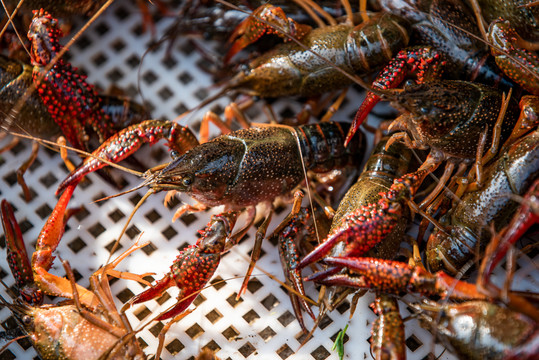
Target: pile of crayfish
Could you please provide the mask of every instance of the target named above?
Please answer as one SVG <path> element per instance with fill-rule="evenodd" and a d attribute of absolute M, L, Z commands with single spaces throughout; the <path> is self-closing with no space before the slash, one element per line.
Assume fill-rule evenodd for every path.
<path fill-rule="evenodd" d="M 277 244 L 291 306 L 303 335 L 302 344 L 307 344 L 335 309 L 350 308 L 350 318 L 366 310 L 356 306 L 367 291 L 374 295 L 370 352 L 375 359 L 406 359 L 406 329 L 398 305 L 406 304 L 411 315 L 455 356 L 465 359 L 539 359 L 539 312 L 534 274 L 539 272 L 530 257 L 538 244 L 539 194 L 539 4 L 514 0 L 385 0 L 357 3 L 303 0 L 278 4 L 247 1 L 238 4 L 193 0 L 159 10 L 176 18 L 158 44 L 167 44 L 166 56 L 174 56 L 173 44 L 179 32 L 190 37 L 212 65 L 218 91 L 200 102 L 192 103 L 175 121 L 151 118 L 146 107 L 122 95 L 101 93 L 63 55 L 78 51 L 62 42 L 61 17 L 95 14 L 92 6 L 53 5 L 31 11 L 21 6 L 22 19 L 5 23 L 8 32 L 27 25 L 27 37 L 16 44 L 2 41 L 0 102 L 2 134 L 35 140 L 32 155 L 15 174 L 27 203 L 18 203 L 19 217 L 29 216 L 36 197 L 22 176 L 35 160 L 40 144 L 59 150 L 70 173 L 58 184 L 56 206 L 45 210 L 47 217 L 30 258 L 11 204 L 3 199 L 1 210 L 8 264 L 16 281 L 11 301 L 0 299 L 42 359 L 142 359 L 148 357 L 137 337 L 147 326 L 158 339 L 155 359 L 170 350 L 167 333 L 174 324 L 180 327 L 204 296 L 225 254 L 236 250 L 256 223 L 248 266 L 235 272 L 244 274 L 232 302 L 256 295 L 247 293 L 265 241 Z M 171 220 L 186 220 L 191 214 L 217 207 L 196 240 L 188 238 L 164 276 L 115 270 L 129 255 L 147 244 L 134 243 L 116 259 L 91 272 L 88 287 L 77 281 L 69 257 L 61 259 L 66 276 L 51 273 L 66 226 L 77 210 L 68 208 L 71 199 L 88 180 L 108 186 L 90 173 L 97 171 L 115 186 L 122 161 L 134 157 L 143 144 L 154 144 L 164 139 L 171 155 L 165 164 L 138 163 L 145 171 L 128 170 L 143 179 L 133 188 L 97 201 L 108 205 L 130 193 L 145 188 L 115 239 L 106 239 L 110 256 L 127 243 L 123 233 L 136 232 L 131 225 L 135 213 L 154 194 L 166 191 L 165 206 L 177 202 L 177 193 L 190 199 L 176 209 Z M 160 309 L 142 326 L 132 327 L 130 317 L 151 300 L 167 301 L 169 287 L 178 290 L 170 308 Z M 136 282 L 146 289 L 124 296 L 119 309 L 111 291 L 110 277 Z M 227 96 L 233 99 L 220 115 L 208 110 L 202 117 L 198 135 L 190 124 L 204 107 Z M 523 262 L 532 263 L 532 288 L 522 292 L 514 275 Z M 275 115 L 274 106 L 284 99 L 294 101 L 296 111 L 290 116 Z M 227 47 L 222 57 L 205 51 L 213 30 L 218 45 Z M 383 122 L 368 116 L 380 101 L 390 102 Z M 366 90 L 365 99 L 356 103 L 347 97 L 348 88 Z M 262 108 L 269 123 L 254 123 L 248 115 Z M 293 204 L 279 223 L 272 218 L 281 204 Z M 336 344 L 340 358 L 350 356 L 341 333 Z M 76 152 L 83 158 L 74 166 L 66 150 Z M 232 354 L 216 344 L 209 346 L 219 356 Z M 353 116 L 344 116 L 340 106 L 355 110 Z M 493 273 L 504 273 L 504 284 L 494 279 Z M 50 305 L 48 296 L 67 300 Z M 221 134 L 212 138 L 210 130 L 217 128 Z M 14 139 L 2 151 L 16 147 Z M 224 32 L 229 41 L 220 43 Z M 408 231 L 415 220 L 415 232 Z"/>

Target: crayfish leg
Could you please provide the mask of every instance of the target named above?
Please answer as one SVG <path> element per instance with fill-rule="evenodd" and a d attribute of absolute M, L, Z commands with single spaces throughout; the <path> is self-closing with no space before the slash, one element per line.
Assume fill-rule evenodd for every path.
<path fill-rule="evenodd" d="M 302 309 L 308 313 L 314 321 L 315 316 L 306 300 L 306 295 L 300 270 L 297 266 L 299 262 L 299 255 L 296 242 L 301 239 L 309 236 L 313 237 L 313 231 L 312 226 L 307 225 L 310 221 L 310 215 L 306 208 L 301 208 L 301 200 L 304 194 L 296 191 L 294 206 L 291 213 L 282 222 L 271 236 L 277 238 L 281 263 L 287 284 L 291 286 L 298 294 L 290 292 L 289 295 L 293 309 L 302 329 L 306 332 L 308 332 L 304 323 Z"/>
<path fill-rule="evenodd" d="M 371 351 L 375 359 L 383 359 L 404 360 L 406 357 L 404 324 L 399 312 L 397 300 L 392 296 L 384 294 L 377 294 L 374 302 L 371 306 L 378 317 L 374 322 L 372 328 L 372 334 Z"/>
<path fill-rule="evenodd" d="M 255 243 L 251 255 L 249 266 L 247 270 L 240 289 L 236 297 L 236 301 L 244 294 L 247 289 L 248 284 L 256 263 L 259 259 L 261 254 L 262 248 L 262 243 L 265 237 L 267 229 L 271 221 L 273 213 L 273 208 L 271 208 L 268 214 L 262 223 L 257 230 L 255 236 Z"/>
<path fill-rule="evenodd" d="M 32 150 L 30 155 L 28 159 L 18 168 L 16 173 L 17 177 L 17 181 L 23 190 L 26 202 L 30 201 L 32 197 L 30 190 L 27 185 L 24 179 L 24 175 L 28 169 L 35 161 L 37 157 L 39 150 L 39 144 L 35 140 L 32 144 Z"/>

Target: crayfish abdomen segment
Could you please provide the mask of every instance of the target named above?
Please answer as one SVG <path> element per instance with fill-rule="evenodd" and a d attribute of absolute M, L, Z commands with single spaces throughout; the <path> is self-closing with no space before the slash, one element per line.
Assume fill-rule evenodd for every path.
<path fill-rule="evenodd" d="M 283 44 L 253 61 L 247 73 L 240 73 L 230 81 L 228 88 L 259 97 L 306 96 L 313 96 L 340 89 L 351 84 L 352 80 L 341 72 L 335 69 L 335 65 L 348 74 L 366 75 L 381 67 L 390 60 L 392 55 L 405 46 L 409 38 L 407 32 L 408 25 L 406 21 L 390 14 L 385 14 L 355 28 L 348 25 L 329 26 L 312 30 L 302 40 L 302 45 L 291 43 Z"/>
<path fill-rule="evenodd" d="M 444 268 L 447 272 L 456 273 L 469 260 L 474 258 L 475 253 L 483 250 L 490 240 L 492 235 L 488 227 L 490 223 L 495 225 L 494 231 L 499 231 L 508 224 L 518 207 L 518 203 L 511 198 L 510 194 L 522 196 L 531 185 L 539 176 L 539 133 L 535 131 L 513 145 L 496 161 L 485 169 L 486 181 L 482 189 L 466 194 L 448 217 L 448 234 L 436 231 L 430 236 L 427 247 L 427 256 L 430 269 L 434 271 Z"/>

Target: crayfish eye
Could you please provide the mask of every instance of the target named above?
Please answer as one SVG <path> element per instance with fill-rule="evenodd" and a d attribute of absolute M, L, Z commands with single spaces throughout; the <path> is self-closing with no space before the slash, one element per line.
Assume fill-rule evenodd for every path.
<path fill-rule="evenodd" d="M 22 317 L 22 321 L 24 325 L 30 325 L 32 323 L 32 319 L 31 316 L 26 315 Z"/>
<path fill-rule="evenodd" d="M 177 151 L 173 150 L 174 151 L 171 151 L 170 155 L 173 160 L 176 160 L 180 155 Z"/>
<path fill-rule="evenodd" d="M 192 183 L 193 182 L 191 178 L 187 177 L 182 179 L 182 185 L 186 186 L 190 186 Z"/>
<path fill-rule="evenodd" d="M 419 108 L 419 112 L 424 115 L 428 115 L 430 113 L 431 109 L 428 107 L 424 106 Z"/>
<path fill-rule="evenodd" d="M 410 79 L 406 80 L 403 87 L 405 91 L 408 90 L 413 87 L 417 85 L 417 84 L 414 80 Z"/>

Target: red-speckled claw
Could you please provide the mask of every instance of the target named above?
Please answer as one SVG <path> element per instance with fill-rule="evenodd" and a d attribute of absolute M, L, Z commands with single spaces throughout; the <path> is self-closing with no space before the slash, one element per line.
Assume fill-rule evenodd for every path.
<path fill-rule="evenodd" d="M 325 279 L 319 279 L 317 282 L 327 285 L 345 286 L 364 289 L 370 289 L 386 293 L 399 294 L 403 292 L 420 294 L 433 297 L 457 299 L 484 299 L 488 297 L 478 291 L 476 285 L 455 279 L 442 271 L 432 274 L 428 272 L 419 266 L 412 266 L 402 262 L 372 258 L 344 257 L 329 257 L 324 260 L 331 265 L 347 268 L 352 274 L 341 274 L 330 276 Z"/>
<path fill-rule="evenodd" d="M 253 43 L 265 34 L 275 34 L 288 41 L 287 35 L 300 39 L 310 31 L 311 27 L 307 25 L 300 24 L 290 18 L 287 18 L 285 13 L 281 8 L 268 4 L 259 7 L 246 19 L 239 24 L 231 35 L 229 42 L 233 44 L 223 60 L 226 65 L 232 57 L 247 46 Z M 281 31 L 276 30 L 275 27 L 281 30 Z M 264 22 L 260 21 L 261 18 Z"/>
<path fill-rule="evenodd" d="M 20 295 L 26 303 L 34 305 L 40 305 L 43 300 L 43 293 L 38 288 L 34 281 L 32 270 L 20 228 L 14 216 L 13 210 L 10 204 L 6 200 L 2 200 L 1 205 L 1 217 L 4 230 L 7 252 L 7 260 L 15 280 Z"/>
<path fill-rule="evenodd" d="M 86 175 L 108 165 L 100 159 L 116 163 L 128 157 L 136 152 L 143 143 L 153 144 L 161 139 L 167 140 L 167 144 L 171 150 L 175 151 L 179 155 L 184 154 L 186 151 L 199 144 L 193 133 L 187 128 L 170 121 L 160 120 L 149 120 L 130 126 L 120 131 L 108 139 L 86 159 L 78 168 L 71 172 L 63 182 L 58 187 L 56 194 L 60 193 L 68 186 L 74 182 L 78 182 Z"/>
<path fill-rule="evenodd" d="M 85 127 L 90 126 L 98 136 L 101 143 L 107 137 L 113 134 L 112 126 L 109 116 L 102 111 L 100 100 L 93 86 L 86 82 L 86 76 L 77 73 L 77 69 L 72 66 L 61 58 L 54 64 L 50 70 L 46 71 L 51 62 L 63 47 L 59 42 L 62 34 L 58 26 L 58 21 L 47 12 L 42 9 L 35 12 L 27 35 L 31 43 L 31 60 L 33 67 L 33 79 L 38 93 L 55 122 L 59 125 L 63 133 L 73 146 L 79 149 L 88 150 L 88 138 Z"/>
<path fill-rule="evenodd" d="M 376 203 L 361 207 L 343 218 L 341 226 L 328 235 L 328 238 L 304 258 L 297 266 L 301 268 L 320 260 L 338 243 L 344 241 L 346 245 L 343 256 L 360 256 L 370 250 L 390 233 L 397 224 L 407 200 L 411 199 L 427 174 L 428 170 L 420 170 L 414 173 L 406 175 L 396 180 L 388 192 L 380 194 L 382 198 Z"/>
<path fill-rule="evenodd" d="M 510 78 L 532 94 L 539 95 L 539 58 L 536 52 L 525 49 L 520 46 L 523 42 L 509 22 L 502 19 L 499 19 L 491 23 L 488 33 L 488 41 L 493 44 L 491 51 L 499 68 Z"/>
<path fill-rule="evenodd" d="M 395 88 L 401 84 L 407 78 L 413 76 L 417 83 L 421 83 L 434 80 L 440 78 L 445 62 L 441 61 L 439 53 L 432 48 L 428 47 L 414 47 L 400 51 L 378 76 L 372 84 L 373 88 L 383 90 Z M 365 99 L 359 108 L 355 116 L 345 141 L 345 146 L 349 145 L 348 144 L 359 127 L 367 117 L 370 112 L 381 99 L 378 95 L 368 91 Z"/>
<path fill-rule="evenodd" d="M 220 261 L 221 254 L 227 250 L 229 246 L 234 245 L 228 241 L 237 218 L 238 212 L 230 212 L 213 216 L 205 229 L 200 232 L 202 236 L 195 245 L 191 245 L 181 251 L 171 267 L 171 271 L 154 285 L 131 299 L 130 304 L 138 304 L 161 296 L 165 290 L 176 285 L 180 290 L 177 304 L 157 317 L 155 320 L 159 321 L 171 318 L 185 311 L 194 300 L 210 279 L 218 266 Z"/>

